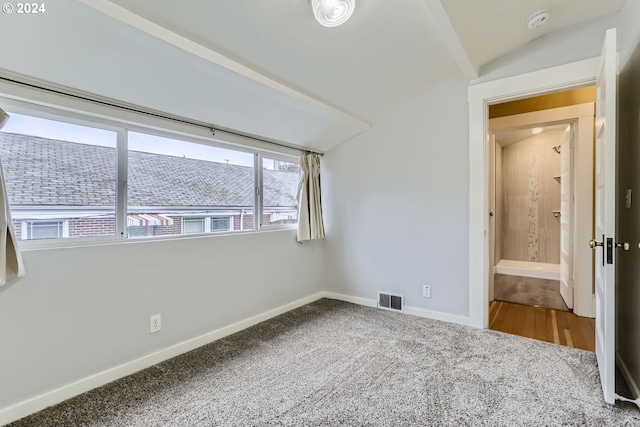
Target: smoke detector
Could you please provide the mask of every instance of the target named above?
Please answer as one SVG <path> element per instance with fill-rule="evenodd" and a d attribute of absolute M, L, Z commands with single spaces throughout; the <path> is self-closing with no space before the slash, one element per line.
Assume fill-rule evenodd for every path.
<path fill-rule="evenodd" d="M 534 12 L 527 20 L 527 24 L 529 29 L 536 29 L 542 26 L 548 21 L 549 17 L 549 11 L 545 9 Z"/>

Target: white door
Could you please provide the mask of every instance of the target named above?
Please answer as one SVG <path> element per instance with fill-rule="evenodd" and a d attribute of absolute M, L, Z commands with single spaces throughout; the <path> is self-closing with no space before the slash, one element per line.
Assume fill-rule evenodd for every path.
<path fill-rule="evenodd" d="M 596 148 L 595 235 L 590 244 L 596 250 L 595 267 L 596 352 L 597 360 L 605 401 L 611 404 L 615 403 L 615 281 L 614 246 L 615 218 L 615 194 L 616 138 L 617 76 L 616 29 L 609 29 L 606 34 L 602 55 L 601 67 L 597 81 L 596 122 Z"/>
<path fill-rule="evenodd" d="M 572 154 L 571 150 L 572 130 L 571 126 L 568 126 L 562 135 L 561 144 L 561 150 L 560 154 L 561 158 L 560 184 L 561 188 L 560 223 L 561 234 L 560 249 L 560 293 L 565 303 L 569 309 L 573 309 L 573 267 L 572 234 L 573 215 L 572 190 L 573 186 L 572 182 L 571 165 Z"/>

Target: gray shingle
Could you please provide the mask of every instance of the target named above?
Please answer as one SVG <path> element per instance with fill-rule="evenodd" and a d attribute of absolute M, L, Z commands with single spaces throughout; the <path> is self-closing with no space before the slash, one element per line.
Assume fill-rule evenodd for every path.
<path fill-rule="evenodd" d="M 69 206 L 115 206 L 116 149 L 0 132 L 0 151 L 10 203 L 14 206 L 26 205 Z M 249 207 L 253 205 L 253 168 L 179 157 L 130 151 L 129 156 L 128 198 L 129 206 L 186 207 L 206 208 L 232 206 Z M 264 170 L 264 207 L 292 207 L 297 205 L 295 198 L 299 180 L 298 173 Z"/>

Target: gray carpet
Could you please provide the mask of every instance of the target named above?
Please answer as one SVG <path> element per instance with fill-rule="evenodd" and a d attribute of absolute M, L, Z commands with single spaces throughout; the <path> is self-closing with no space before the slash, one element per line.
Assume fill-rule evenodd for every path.
<path fill-rule="evenodd" d="M 607 426 L 640 425 L 640 412 L 627 404 L 611 407 L 602 402 L 595 354 L 489 330 L 481 330 L 325 299 L 300 308 L 246 330 L 80 396 L 17 422 L 11 426 L 325 426 L 345 425 L 354 426 L 489 426 L 576 425 Z"/>
<path fill-rule="evenodd" d="M 542 279 L 499 274 L 498 274 L 494 274 L 494 299 L 502 301 L 563 311 L 569 311 L 560 293 L 560 282 L 555 280 Z"/>

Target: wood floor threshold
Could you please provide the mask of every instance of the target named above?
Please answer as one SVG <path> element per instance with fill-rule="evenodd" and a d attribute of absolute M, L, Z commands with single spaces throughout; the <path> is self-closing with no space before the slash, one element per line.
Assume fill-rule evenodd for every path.
<path fill-rule="evenodd" d="M 595 323 L 594 319 L 582 317 L 569 312 L 498 301 L 492 301 L 490 305 L 489 320 L 489 328 L 495 330 L 565 346 L 595 352 Z"/>

